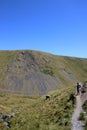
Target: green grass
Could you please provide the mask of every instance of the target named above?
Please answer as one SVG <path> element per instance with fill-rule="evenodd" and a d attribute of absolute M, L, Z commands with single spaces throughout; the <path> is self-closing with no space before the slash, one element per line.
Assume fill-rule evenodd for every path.
<path fill-rule="evenodd" d="M 79 121 L 80 120 L 83 122 L 84 126 L 84 130 L 87 130 L 87 100 L 85 100 L 85 101 L 82 106 L 83 111 L 84 112 L 80 113 Z M 83 92 L 82 98 L 86 99 L 86 96 L 85 97 Z M 85 88 L 85 93 L 86 91 L 85 96 L 87 93 L 87 88 Z"/>
<path fill-rule="evenodd" d="M 47 75 L 54 76 L 58 78 L 62 87 L 57 90 L 53 92 L 50 92 L 51 98 L 47 100 L 45 100 L 45 96 L 39 97 L 32 97 L 26 96 L 20 95 L 22 96 L 14 95 L 6 95 L 1 94 L 0 97 L 0 113 L 6 114 L 9 113 L 14 112 L 15 114 L 15 118 L 11 118 L 11 128 L 8 129 L 11 130 L 71 130 L 71 118 L 74 107 L 74 106 L 71 101 L 69 101 L 70 94 L 75 93 L 75 88 L 73 85 L 76 81 L 71 80 L 69 76 L 63 75 L 65 73 L 72 73 L 72 74 L 77 80 L 81 81 L 85 81 L 87 77 L 87 59 L 76 58 L 60 56 L 56 56 L 46 53 L 39 52 L 35 51 L 31 51 L 34 58 L 36 65 L 38 65 L 39 71 L 43 69 L 43 73 Z M 20 52 L 21 51 L 1 51 L 0 54 L 0 62 L 1 60 L 0 69 L 0 77 L 1 83 L 0 81 L 0 86 L 4 86 L 3 85 L 6 80 L 4 75 L 7 70 L 7 66 L 11 60 L 13 60 L 17 57 Z M 1 120 L 0 121 L 0 130 L 6 130 L 6 128 Z M 38 92 L 38 90 L 36 86 L 34 92 L 36 96 Z M 25 88 L 24 87 L 23 90 L 23 94 L 25 90 Z M 4 92 L 1 90 L 0 88 L 0 92 Z M 3 80 L 2 79 L 3 76 Z"/>
<path fill-rule="evenodd" d="M 18 51 L 0 51 L 0 62 L 1 60 L 0 67 L 0 77 L 1 77 L 3 73 L 6 69 L 7 65 L 12 58 L 16 58 L 15 57 L 18 53 Z"/>
<path fill-rule="evenodd" d="M 52 76 L 53 76 L 54 73 L 52 69 L 50 68 L 43 68 L 42 72 L 45 74 Z"/>
<path fill-rule="evenodd" d="M 82 106 L 85 112 L 87 113 L 87 100 L 86 100 L 83 105 L 84 106 Z"/>
<path fill-rule="evenodd" d="M 84 113 L 80 113 L 80 115 L 79 120 L 84 121 L 85 120 L 85 116 Z"/>
<path fill-rule="evenodd" d="M 83 105 L 82 107 L 85 113 L 83 117 L 83 120 L 85 124 L 85 130 L 87 130 L 87 100 L 86 100 Z"/>
<path fill-rule="evenodd" d="M 3 114 L 14 112 L 15 113 L 15 117 L 10 119 L 11 123 L 11 128 L 8 129 L 11 130 L 25 130 L 23 129 L 30 130 L 70 130 L 71 128 L 71 118 L 74 106 L 73 107 L 72 101 L 68 101 L 70 94 L 74 92 L 74 86 L 73 89 L 70 87 L 64 87 L 66 88 L 61 88 L 58 90 L 50 93 L 51 97 L 50 99 L 46 100 L 45 101 L 45 96 L 39 97 L 30 97 L 26 96 L 8 95 L 0 95 L 0 113 L 4 113 Z M 4 125 L 2 121 L 0 124 L 3 128 L 3 130 L 5 130 L 5 126 Z"/>

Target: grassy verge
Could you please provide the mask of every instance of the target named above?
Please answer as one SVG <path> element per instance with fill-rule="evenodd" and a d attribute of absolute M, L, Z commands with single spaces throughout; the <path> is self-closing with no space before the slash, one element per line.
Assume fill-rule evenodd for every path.
<path fill-rule="evenodd" d="M 84 122 L 85 126 L 85 130 L 87 130 L 87 100 L 86 100 L 83 105 L 82 107 L 85 113 L 81 114 L 83 115 L 82 118 L 83 116 L 82 121 Z M 80 116 L 81 116 L 81 115 L 80 114 Z"/>
<path fill-rule="evenodd" d="M 84 126 L 84 130 L 87 130 L 87 96 L 86 98 L 87 92 L 87 88 L 85 83 L 84 89 L 83 89 L 85 93 L 84 92 L 82 96 L 83 102 L 84 100 L 82 107 L 83 111 L 84 112 L 80 113 L 79 121 L 80 120 L 83 122 Z"/>

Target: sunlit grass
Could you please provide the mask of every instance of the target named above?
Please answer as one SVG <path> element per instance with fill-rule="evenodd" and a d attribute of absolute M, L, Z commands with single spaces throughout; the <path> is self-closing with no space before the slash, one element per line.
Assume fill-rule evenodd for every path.
<path fill-rule="evenodd" d="M 59 90 L 49 93 L 51 97 L 47 100 L 45 100 L 45 95 L 41 97 L 36 98 L 32 97 L 25 96 L 11 95 L 0 95 L 0 104 L 2 108 L 1 110 L 0 108 L 0 113 L 4 113 L 3 114 L 14 112 L 15 113 L 15 117 L 11 119 L 11 128 L 8 129 L 10 130 L 15 130 L 17 129 L 22 130 L 26 129 L 27 130 L 32 130 L 30 129 L 37 130 L 59 130 L 57 129 L 64 130 L 69 130 L 71 127 L 71 121 L 70 121 L 72 114 L 74 106 L 73 107 L 72 101 L 68 101 L 70 94 L 74 92 L 74 86 L 73 89 L 70 87 L 66 87 L 64 88 L 60 88 Z M 4 130 L 4 126 L 3 129 Z M 2 124 L 3 126 L 3 123 Z"/>

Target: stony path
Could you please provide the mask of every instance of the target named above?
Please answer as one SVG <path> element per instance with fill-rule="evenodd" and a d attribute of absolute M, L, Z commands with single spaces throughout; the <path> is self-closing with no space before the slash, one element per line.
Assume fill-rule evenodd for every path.
<path fill-rule="evenodd" d="M 76 98 L 76 107 L 73 114 L 72 119 L 72 129 L 70 130 L 83 130 L 82 124 L 83 125 L 81 121 L 78 121 L 79 116 L 82 111 L 82 102 L 79 94 Z"/>

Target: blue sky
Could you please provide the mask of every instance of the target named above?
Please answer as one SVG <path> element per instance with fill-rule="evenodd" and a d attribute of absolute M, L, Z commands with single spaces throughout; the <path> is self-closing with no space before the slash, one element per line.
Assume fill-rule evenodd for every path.
<path fill-rule="evenodd" d="M 78 57 L 82 57 L 87 58 L 87 0 L 0 0 L 0 50 L 16 50 L 23 49 L 38 50 L 46 52 L 48 52 L 59 55 L 73 56 Z"/>

